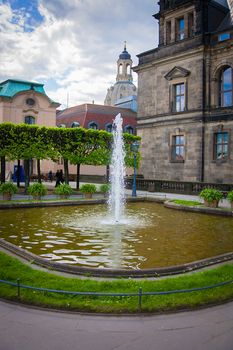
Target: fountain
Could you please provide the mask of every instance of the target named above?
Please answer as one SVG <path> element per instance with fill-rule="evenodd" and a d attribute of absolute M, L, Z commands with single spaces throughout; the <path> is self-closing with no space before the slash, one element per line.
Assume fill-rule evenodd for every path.
<path fill-rule="evenodd" d="M 148 202 L 130 203 L 126 205 L 125 196 L 124 179 L 125 171 L 124 160 L 125 154 L 122 133 L 122 119 L 119 113 L 113 122 L 113 148 L 110 172 L 111 190 L 108 202 L 108 212 L 105 204 L 99 205 L 72 206 L 22 209 L 0 210 L 1 221 L 0 226 L 0 237 L 11 243 L 32 253 L 44 259 L 62 264 L 75 265 L 92 271 L 100 269 L 116 269 L 139 270 L 183 264 L 227 253 L 233 250 L 232 217 L 225 218 L 194 213 L 175 211 L 165 208 L 160 204 Z M 12 216 L 15 220 L 12 225 Z M 224 227 L 224 236 L 221 228 Z"/>
<path fill-rule="evenodd" d="M 108 202 L 109 208 L 110 213 L 114 224 L 120 224 L 124 213 L 125 197 L 124 179 L 125 173 L 125 166 L 124 161 L 125 155 L 123 139 L 122 134 L 122 125 L 123 121 L 120 112 L 116 117 L 113 123 L 113 147 L 111 163 L 110 170 L 110 175 L 111 189 Z"/>

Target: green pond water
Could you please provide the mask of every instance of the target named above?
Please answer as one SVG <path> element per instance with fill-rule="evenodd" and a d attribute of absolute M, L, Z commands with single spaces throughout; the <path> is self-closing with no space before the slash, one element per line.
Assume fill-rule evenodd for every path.
<path fill-rule="evenodd" d="M 107 207 L 103 205 L 94 205 L 70 207 L 39 208 L 23 209 L 0 210 L 0 237 L 33 253 L 46 259 L 58 262 L 88 267 L 140 269 L 176 265 L 190 262 L 214 256 L 233 251 L 233 219 L 229 218 L 177 211 L 165 208 L 161 204 L 143 203 L 132 203 L 127 205 L 123 222 L 118 225 L 112 225 L 108 217 Z"/>

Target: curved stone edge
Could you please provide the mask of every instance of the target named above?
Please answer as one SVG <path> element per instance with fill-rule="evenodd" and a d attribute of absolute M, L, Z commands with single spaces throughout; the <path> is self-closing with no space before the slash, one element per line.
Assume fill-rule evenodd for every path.
<path fill-rule="evenodd" d="M 229 210 L 225 210 L 220 208 L 215 208 L 196 206 L 187 206 L 180 204 L 175 203 L 169 200 L 168 200 L 164 202 L 164 206 L 167 208 L 185 211 L 200 213 L 204 214 L 208 214 L 226 216 L 233 216 L 233 211 Z"/>
<path fill-rule="evenodd" d="M 103 204 L 107 203 L 107 199 L 105 198 L 94 198 L 93 199 L 89 199 L 77 200 L 79 199 L 74 200 L 60 201 L 53 200 L 55 201 L 43 201 L 43 200 L 36 202 L 13 202 L 9 201 L 9 203 L 1 203 L 1 200 L 0 203 L 0 209 L 13 209 L 26 208 L 45 207 L 49 207 L 70 206 L 82 205 L 99 204 Z M 125 199 L 128 202 L 142 202 L 147 200 L 147 198 L 145 197 L 129 197 Z M 152 201 L 160 203 L 164 203 L 164 200 L 154 198 L 153 200 L 149 200 L 147 201 Z"/>
<path fill-rule="evenodd" d="M 0 239 L 0 246 L 6 250 L 14 254 L 19 256 L 28 261 L 45 268 L 49 270 L 49 272 L 55 271 L 72 274 L 76 276 L 100 277 L 123 278 L 145 278 L 169 276 L 174 275 L 181 274 L 197 270 L 206 267 L 229 261 L 233 260 L 233 252 L 228 253 L 224 254 L 214 257 L 201 260 L 186 264 L 167 267 L 137 270 L 115 269 L 102 269 L 81 267 L 49 261 L 38 256 L 13 244 L 8 242 L 1 238 Z"/>

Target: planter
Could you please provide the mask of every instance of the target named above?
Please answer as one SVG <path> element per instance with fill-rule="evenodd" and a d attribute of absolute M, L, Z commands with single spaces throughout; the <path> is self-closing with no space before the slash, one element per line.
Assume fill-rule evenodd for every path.
<path fill-rule="evenodd" d="M 3 193 L 3 200 L 11 200 L 12 196 L 12 194 L 10 193 Z"/>
<path fill-rule="evenodd" d="M 218 206 L 219 201 L 217 200 L 213 200 L 210 202 L 209 202 L 205 200 L 204 201 L 204 205 L 208 207 L 215 208 L 219 207 Z"/>
<path fill-rule="evenodd" d="M 84 198 L 91 199 L 93 194 L 91 193 L 84 193 Z"/>

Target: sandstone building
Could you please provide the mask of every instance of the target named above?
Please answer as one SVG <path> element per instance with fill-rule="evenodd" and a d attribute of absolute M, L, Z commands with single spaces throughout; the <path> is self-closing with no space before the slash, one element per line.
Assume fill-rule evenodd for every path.
<path fill-rule="evenodd" d="M 134 69 L 138 74 L 138 99 L 137 134 L 142 137 L 142 144 L 141 149 L 142 155 L 141 172 L 145 178 L 164 180 L 195 181 L 200 181 L 222 183 L 233 183 L 233 33 L 233 0 L 161 0 L 159 13 L 153 15 L 159 22 L 159 47 L 138 55 L 139 63 Z"/>

